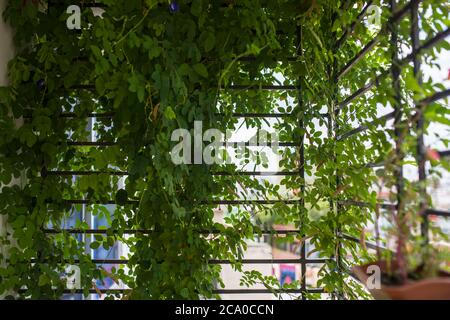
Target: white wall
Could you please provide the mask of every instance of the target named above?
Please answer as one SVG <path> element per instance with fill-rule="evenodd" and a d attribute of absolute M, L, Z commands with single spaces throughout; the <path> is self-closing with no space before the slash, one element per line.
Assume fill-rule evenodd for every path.
<path fill-rule="evenodd" d="M 3 17 L 0 20 L 0 86 L 4 86 L 8 84 L 7 73 L 7 64 L 9 60 L 13 57 L 13 53 L 12 32 L 11 28 L 3 21 Z M 3 13 L 5 7 L 8 0 L 0 0 L 0 12 Z"/>
<path fill-rule="evenodd" d="M 247 244 L 247 249 L 244 255 L 243 259 L 273 259 L 271 246 L 267 243 L 249 242 Z M 225 289 L 247 289 L 245 286 L 240 286 L 240 281 L 243 273 L 236 271 L 229 265 L 222 265 L 221 278 L 225 285 Z M 275 296 L 269 293 L 265 293 L 261 294 L 221 294 L 221 298 L 224 300 L 270 300 L 275 299 Z M 242 268 L 243 271 L 253 271 L 251 270 L 259 271 L 264 276 L 271 276 L 273 264 L 245 264 Z M 264 285 L 260 284 L 256 284 L 248 289 L 251 289 L 266 289 Z"/>
<path fill-rule="evenodd" d="M 8 61 L 12 58 L 14 53 L 12 39 L 12 31 L 10 27 L 3 21 L 3 17 L 0 20 L 0 86 L 6 86 L 8 83 L 7 71 L 7 67 Z M 6 219 L 4 215 L 0 215 L 0 236 L 5 232 L 6 224 Z M 0 13 L 3 13 L 7 0 L 0 0 Z"/>
<path fill-rule="evenodd" d="M 12 58 L 14 53 L 12 37 L 12 31 L 10 27 L 4 22 L 2 17 L 0 17 L 0 86 L 4 86 L 8 85 L 7 68 L 8 61 Z M 0 215 L 0 236 L 4 236 L 6 233 L 7 224 L 6 226 L 6 216 Z M 0 0 L 0 15 L 2 14 L 6 6 L 7 0 Z M 5 253 L 5 248 L 0 247 L 0 251 L 2 254 Z M 2 298 L 0 295 L 0 299 Z M 1 185 L 0 188 L 1 191 Z"/>

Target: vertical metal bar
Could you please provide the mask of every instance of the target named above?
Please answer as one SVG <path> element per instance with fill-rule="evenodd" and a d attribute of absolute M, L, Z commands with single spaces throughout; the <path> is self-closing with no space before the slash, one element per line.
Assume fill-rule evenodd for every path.
<path fill-rule="evenodd" d="M 328 108 L 327 125 L 327 136 L 330 140 L 334 138 L 333 131 L 333 121 L 334 123 L 333 117 L 335 117 L 335 112 L 333 106 L 333 100 L 335 99 L 329 99 L 328 104 L 329 104 Z M 332 80 L 331 73 L 332 73 L 331 66 L 327 66 L 327 73 L 329 77 L 329 81 L 331 87 L 332 84 Z M 330 211 L 335 212 L 334 207 L 335 204 L 331 196 L 329 198 L 329 203 Z M 335 254 L 332 258 L 336 258 Z M 334 156 L 334 151 L 333 153 L 333 158 Z"/>
<path fill-rule="evenodd" d="M 339 109 L 337 109 L 338 103 L 338 83 L 339 79 L 338 74 L 338 63 L 337 59 L 334 59 L 332 65 L 329 65 L 328 69 L 329 83 L 332 94 L 330 101 L 328 137 L 332 139 L 335 147 L 338 142 L 338 135 L 339 125 L 338 123 Z M 341 246 L 340 236 L 341 230 L 340 226 L 337 222 L 335 233 L 335 255 L 337 271 L 342 275 L 344 274 L 342 267 Z M 341 208 L 338 201 L 333 201 L 330 197 L 330 207 L 335 213 L 336 219 L 339 219 Z M 336 166 L 334 189 L 338 190 L 340 183 L 340 178 L 337 165 Z M 331 48 L 334 55 L 338 49 L 338 41 L 336 40 L 332 42 Z M 336 293 L 338 300 L 344 299 L 341 289 Z M 335 164 L 337 164 L 337 155 L 335 148 L 333 151 L 333 160 Z M 337 12 L 334 12 L 331 21 L 333 24 L 338 18 Z M 336 39 L 336 33 L 332 31 L 332 39 Z M 341 286 L 343 282 L 343 278 L 339 278 L 339 286 Z"/>
<path fill-rule="evenodd" d="M 424 132 L 424 122 L 423 111 L 424 107 L 420 103 L 417 108 L 417 113 L 418 117 L 416 127 L 417 133 L 416 159 L 418 167 L 419 189 L 419 194 L 420 198 L 419 203 L 419 212 L 423 219 L 421 226 L 421 233 L 425 240 L 425 243 L 428 242 L 428 217 L 426 213 L 427 202 L 426 201 L 426 170 L 425 166 L 426 162 L 425 157 Z M 417 51 L 420 46 L 419 31 L 419 3 L 413 3 L 411 9 L 411 36 L 414 71 L 415 78 L 419 86 L 422 86 L 421 60 L 420 55 L 417 54 Z"/>
<path fill-rule="evenodd" d="M 301 283 L 301 293 L 302 300 L 307 300 L 305 295 L 306 291 L 306 242 L 304 229 L 305 219 L 304 215 L 305 203 L 305 167 L 304 140 L 304 133 L 302 133 L 300 138 L 299 155 L 299 175 L 301 179 L 300 192 L 301 196 L 300 207 L 301 207 L 300 224 L 301 235 L 302 239 L 300 251 Z M 302 56 L 302 30 L 300 26 L 297 26 L 296 30 L 297 36 L 297 56 Z M 304 106 L 302 97 L 301 76 L 299 74 L 298 81 L 298 108 L 300 112 L 304 111 Z M 303 118 L 300 118 L 299 125 L 302 130 L 306 130 L 304 126 L 304 122 Z"/>
<path fill-rule="evenodd" d="M 339 127 L 338 118 L 340 110 L 335 109 L 338 103 L 337 98 L 338 87 L 337 86 L 338 82 L 336 74 L 337 67 L 336 60 L 333 67 L 333 79 L 335 85 L 334 92 L 334 106 L 333 111 L 335 119 L 334 120 L 334 125 L 332 128 L 333 132 L 334 144 L 338 143 L 338 137 Z M 336 233 L 336 242 L 337 240 L 336 249 L 336 261 L 338 270 L 343 274 L 342 262 L 341 250 L 342 246 L 341 240 L 341 228 L 340 224 L 337 224 Z M 340 174 L 337 163 L 337 155 L 334 151 L 334 161 L 336 164 L 336 182 L 335 180 L 336 190 L 340 189 L 341 179 Z M 338 200 L 335 202 L 336 208 L 336 216 L 339 220 L 339 216 L 342 210 L 342 207 Z M 338 297 L 343 298 L 342 294 L 339 293 Z M 331 116 L 330 120 L 333 118 Z"/>
<path fill-rule="evenodd" d="M 394 123 L 395 145 L 395 153 L 396 157 L 394 165 L 395 166 L 394 173 L 396 181 L 397 201 L 397 213 L 403 212 L 403 194 L 404 190 L 403 175 L 403 169 L 402 162 L 404 157 L 402 149 L 403 139 L 402 117 L 403 113 L 401 107 L 401 98 L 400 75 L 401 70 L 399 64 L 398 49 L 398 27 L 394 21 L 389 25 L 391 33 L 392 57 L 392 63 L 391 72 L 392 76 L 395 102 L 393 107 L 394 109 Z M 390 8 L 392 15 L 396 9 L 396 0 L 390 0 Z"/>
<path fill-rule="evenodd" d="M 329 113 L 327 118 L 328 122 L 327 126 L 328 134 L 328 138 L 330 139 L 334 139 L 333 129 L 334 127 L 334 122 L 333 117 L 335 117 L 334 111 L 333 108 L 329 108 Z M 329 202 L 330 211 L 332 211 L 334 216 L 336 216 L 335 206 L 336 204 L 330 195 Z M 335 250 L 335 254 L 330 258 L 336 258 L 337 265 L 339 265 L 340 257 L 339 250 Z M 333 295 L 337 296 L 338 299 L 341 299 L 341 296 L 339 292 L 335 292 Z M 333 103 L 334 99 L 331 99 L 329 102 L 330 106 L 333 107 Z M 331 76 L 331 66 L 330 68 L 329 66 L 328 71 L 329 76 Z M 335 238 L 337 242 L 338 240 L 337 231 L 336 233 L 335 231 Z M 331 79 L 334 79 L 330 77 L 330 84 L 331 84 L 333 80 Z M 333 158 L 335 158 L 335 155 L 333 150 Z M 338 245 L 336 242 L 336 247 L 337 249 Z M 331 185 L 334 182 L 330 182 Z M 333 186 L 336 187 L 336 185 Z"/>
<path fill-rule="evenodd" d="M 93 216 L 91 210 L 91 208 L 87 205 L 89 204 L 82 204 L 82 221 L 84 221 L 88 223 L 89 228 L 94 228 L 93 221 Z M 85 244 L 85 253 L 91 257 L 92 258 L 94 258 L 93 253 L 93 251 L 90 246 L 93 241 L 94 236 L 85 234 L 81 236 L 83 236 L 83 240 Z M 89 118 L 87 121 L 86 129 L 88 136 L 88 141 L 93 142 L 95 141 L 94 136 L 93 130 L 94 126 L 94 118 Z M 75 179 L 77 178 L 76 176 Z"/>
<path fill-rule="evenodd" d="M 396 260 L 402 281 L 406 281 L 407 277 L 407 262 L 405 258 L 405 238 L 407 231 L 407 226 L 404 222 L 405 216 L 404 201 L 405 197 L 403 169 L 404 152 L 402 148 L 404 137 L 406 135 L 408 128 L 406 123 L 402 122 L 402 118 L 403 114 L 402 109 L 401 88 L 400 79 L 401 71 L 399 63 L 399 54 L 398 25 L 393 21 L 389 26 L 391 33 L 392 65 L 391 70 L 393 83 L 394 97 L 394 129 L 395 139 L 394 172 L 397 195 L 396 212 L 395 216 L 396 226 L 398 230 L 396 254 Z M 396 0 L 390 0 L 391 15 L 395 14 Z"/>

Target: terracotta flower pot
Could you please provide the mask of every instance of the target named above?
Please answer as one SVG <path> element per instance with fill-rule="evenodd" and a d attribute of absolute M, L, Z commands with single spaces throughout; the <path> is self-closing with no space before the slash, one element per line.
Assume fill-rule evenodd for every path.
<path fill-rule="evenodd" d="M 416 281 L 410 279 L 405 285 L 386 285 L 382 284 L 380 289 L 368 289 L 375 299 L 408 300 L 450 300 L 450 274 L 442 271 L 438 277 L 425 279 Z M 352 270 L 359 280 L 366 286 L 367 281 L 372 272 L 367 273 L 367 268 L 372 265 L 376 265 L 380 267 L 381 273 L 386 272 L 386 261 L 380 261 L 359 266 L 355 266 Z"/>

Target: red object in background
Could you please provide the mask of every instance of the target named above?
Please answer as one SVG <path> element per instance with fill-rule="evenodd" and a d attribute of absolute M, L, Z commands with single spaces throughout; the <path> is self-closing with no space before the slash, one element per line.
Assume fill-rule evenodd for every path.
<path fill-rule="evenodd" d="M 450 80 L 450 68 L 448 71 L 448 76 L 447 80 Z"/>
<path fill-rule="evenodd" d="M 440 159 L 440 155 L 439 152 L 433 149 L 427 149 L 426 153 L 426 157 L 428 160 L 432 160 L 437 161 Z"/>

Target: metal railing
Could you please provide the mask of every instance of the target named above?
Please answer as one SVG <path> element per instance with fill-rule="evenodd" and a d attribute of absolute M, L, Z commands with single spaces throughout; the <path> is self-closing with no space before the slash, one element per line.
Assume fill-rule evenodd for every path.
<path fill-rule="evenodd" d="M 450 34 L 449 28 L 420 44 L 418 34 L 418 7 L 422 0 L 413 0 L 398 10 L 395 7 L 395 1 L 390 0 L 392 15 L 379 33 L 339 70 L 333 70 L 336 83 L 343 78 L 387 35 L 391 35 L 391 43 L 395 47 L 392 67 L 388 70 L 384 70 L 373 79 L 341 101 L 336 101 L 336 114 L 379 84 L 381 80 L 391 75 L 393 83 L 398 93 L 400 68 L 412 62 L 414 66 L 414 74 L 420 81 L 421 54 L 432 48 Z M 299 293 L 304 299 L 304 293 L 325 293 L 322 288 L 307 288 L 305 275 L 308 264 L 324 263 L 330 259 L 340 260 L 339 256 L 326 259 L 307 259 L 306 244 L 302 241 L 299 259 L 246 259 L 238 261 L 243 264 L 265 264 L 284 263 L 301 264 L 301 288 L 290 290 L 246 289 L 218 289 L 213 293 L 222 294 L 281 293 Z M 258 176 L 299 176 L 304 182 L 305 176 L 304 166 L 306 162 L 304 148 L 304 136 L 299 141 L 289 142 L 280 142 L 279 146 L 296 147 L 299 151 L 299 163 L 297 171 L 287 172 L 268 172 L 252 171 L 218 172 L 212 174 L 219 176 L 237 175 Z M 396 25 L 406 14 L 410 14 L 412 23 L 411 27 L 412 53 L 402 60 L 398 59 Z M 334 132 L 336 143 L 373 128 L 387 120 L 393 119 L 397 125 L 402 115 L 401 104 L 396 104 L 392 112 L 342 134 Z M 267 205 L 280 203 L 305 206 L 302 195 L 299 200 L 205 200 L 200 204 L 209 205 L 246 205 L 250 204 Z M 305 107 L 302 98 L 302 87 L 298 85 L 230 85 L 223 90 L 298 90 L 298 108 L 301 112 Z M 129 172 L 109 171 L 54 170 L 56 171 L 45 171 L 45 176 L 77 176 L 101 174 L 116 176 L 126 176 Z M 372 1 L 368 1 L 353 23 L 346 28 L 336 43 L 336 50 L 340 50 L 355 31 L 357 24 L 361 23 Z M 423 117 L 421 110 L 431 103 L 449 97 L 449 89 L 417 102 L 419 129 L 423 127 Z M 72 234 L 104 234 L 118 231 L 98 229 L 43 229 L 49 235 L 65 232 Z M 423 136 L 419 134 L 417 153 L 420 181 L 426 180 Z M 250 113 L 234 113 L 232 117 L 243 118 L 280 118 L 293 117 L 293 114 L 266 113 Z M 107 147 L 114 146 L 116 142 L 100 141 L 68 141 L 64 144 L 76 147 Z M 254 235 L 281 235 L 296 234 L 305 237 L 300 230 L 257 230 Z M 116 204 L 113 200 L 100 202 L 87 199 L 65 199 L 66 204 Z M 450 217 L 450 212 L 427 208 L 425 203 L 422 204 L 424 216 L 434 215 L 446 217 Z M 347 206 L 370 207 L 368 203 L 348 200 L 335 203 L 338 209 Z M 105 264 L 127 264 L 129 259 L 92 259 L 92 263 Z M 125 293 L 129 289 L 89 289 L 88 293 Z M 84 117 L 101 118 L 114 118 L 114 112 L 88 113 Z M 298 47 L 297 57 L 291 57 L 288 61 L 295 61 L 303 54 L 300 46 L 302 33 L 299 27 L 296 34 Z M 155 231 L 139 229 L 119 231 L 123 234 L 148 234 Z M 71 90 L 95 90 L 95 85 L 81 85 L 72 86 Z M 397 210 L 399 204 L 380 203 L 380 207 L 389 210 Z M 339 238 L 359 243 L 359 239 L 345 234 L 338 234 Z M 209 264 L 229 264 L 235 262 L 230 260 L 210 260 Z M 401 191 L 403 176 L 400 170 L 397 174 L 397 187 Z M 221 233 L 217 230 L 198 230 L 199 233 L 207 235 Z M 63 118 L 79 117 L 74 112 L 59 114 Z M 450 156 L 450 150 L 440 151 L 441 158 Z M 84 7 L 105 7 L 100 4 L 85 3 Z M 82 293 L 86 290 L 66 290 L 65 293 Z M 366 243 L 367 247 L 373 249 L 379 248 L 376 244 Z M 428 227 L 426 221 L 423 226 L 423 231 L 426 236 Z M 300 195 L 305 194 L 305 186 L 301 184 Z M 130 200 L 126 204 L 135 205 L 140 201 Z M 253 62 L 254 58 L 242 58 L 242 61 Z M 366 164 L 367 167 L 384 166 L 380 164 Z M 334 127 L 330 115 L 326 114 L 331 126 Z M 304 127 L 303 120 L 299 120 L 299 127 Z M 422 193 L 427 193 L 423 188 Z"/>

